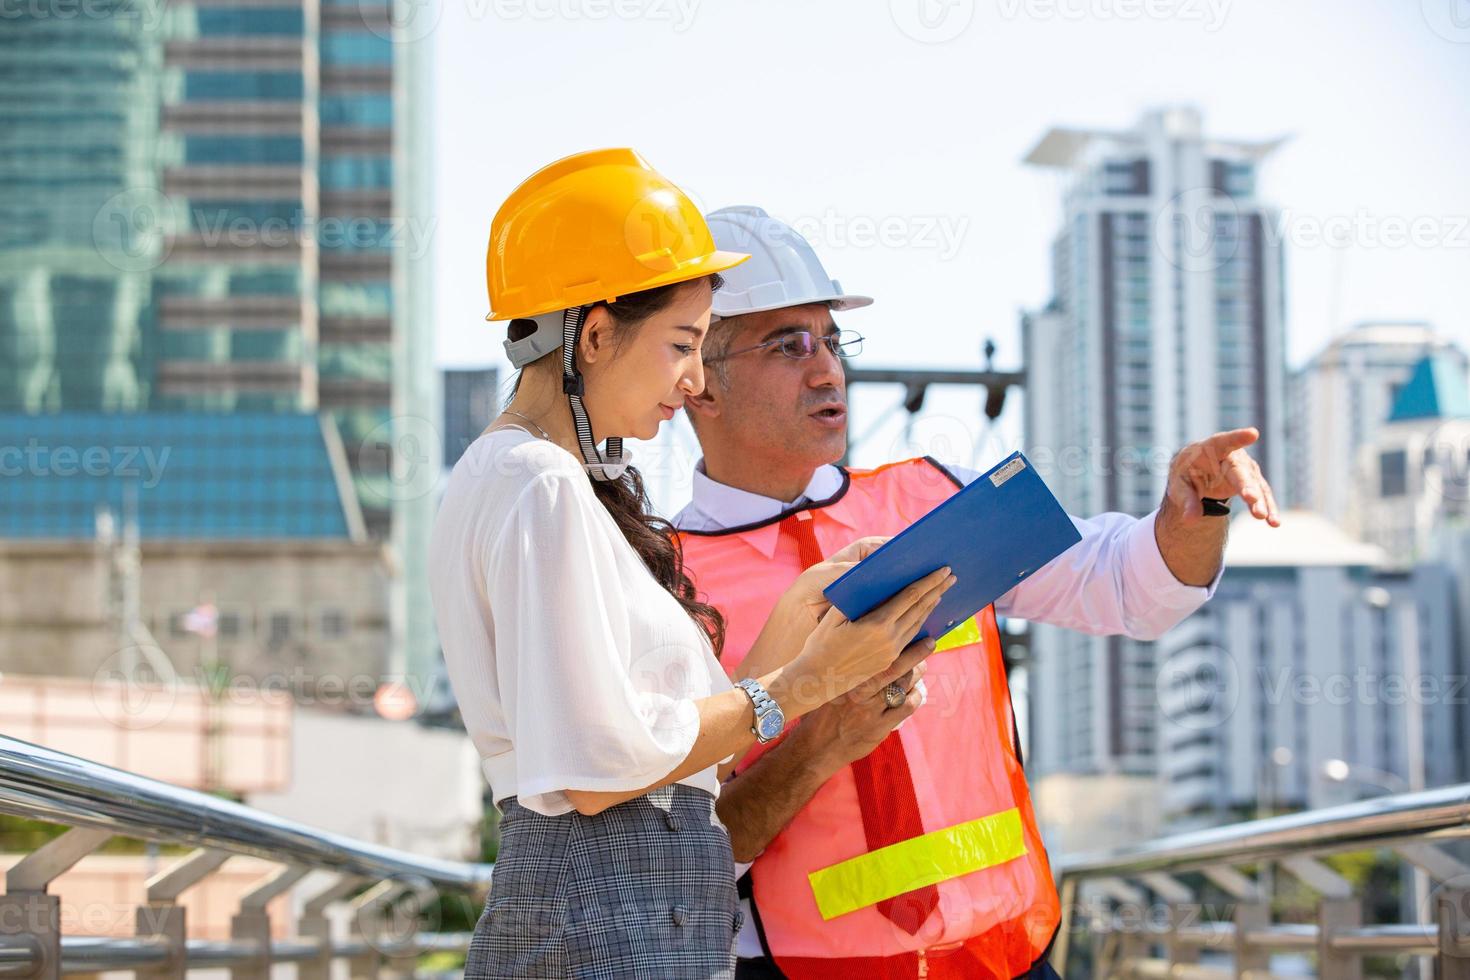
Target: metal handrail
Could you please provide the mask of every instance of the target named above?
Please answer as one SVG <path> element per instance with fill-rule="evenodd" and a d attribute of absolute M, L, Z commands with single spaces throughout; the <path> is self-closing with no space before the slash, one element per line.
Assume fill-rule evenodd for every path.
<path fill-rule="evenodd" d="M 59 824 L 108 830 L 124 836 L 166 843 L 188 844 L 371 878 L 422 878 L 435 885 L 474 890 L 487 887 L 493 870 L 490 864 L 459 862 L 419 856 L 391 848 L 375 845 L 285 819 L 208 794 L 179 787 L 0 734 L 0 812 Z"/>
<path fill-rule="evenodd" d="M 1142 885 L 1183 872 L 1235 869 L 1245 865 L 1302 858 L 1389 845 L 1440 841 L 1470 837 L 1470 783 L 1429 790 L 1396 794 L 1341 805 L 1185 833 L 1109 851 L 1060 856 L 1052 864 L 1062 894 L 1063 916 L 1052 961 L 1065 970 L 1075 902 L 1079 885 L 1089 879 L 1119 882 L 1138 878 Z M 1239 948 L 1259 950 L 1320 949 L 1324 931 L 1328 949 L 1358 955 L 1389 951 L 1419 955 L 1470 955 L 1463 937 L 1442 931 L 1446 924 L 1360 926 L 1356 922 L 1315 925 L 1272 924 L 1267 920 L 1244 930 L 1229 922 L 1182 927 L 1170 933 L 1174 942 L 1185 946 L 1214 945 L 1223 939 Z M 1134 955 L 1126 961 L 1125 973 L 1140 976 L 1219 976 L 1212 968 Z"/>
<path fill-rule="evenodd" d="M 167 944 L 150 939 L 67 936 L 62 941 L 62 974 L 93 974 L 104 971 L 132 970 L 164 962 L 168 955 Z M 464 951 L 470 940 L 469 933 L 419 933 L 411 943 L 372 945 L 358 939 L 331 944 L 330 951 L 333 956 L 356 956 L 374 952 L 389 956 L 399 951 L 413 954 L 438 950 Z M 245 961 L 259 954 L 258 944 L 240 941 L 196 940 L 186 943 L 186 959 L 191 968 L 226 967 Z M 272 962 L 299 962 L 316 960 L 323 954 L 320 943 L 312 941 L 272 941 L 270 949 Z M 0 963 L 0 976 L 25 976 L 38 957 L 34 951 L 16 947 Z"/>
<path fill-rule="evenodd" d="M 1363 848 L 1403 837 L 1428 838 L 1470 836 L 1470 783 L 1430 790 L 1380 797 L 1346 804 L 1185 833 L 1111 851 L 1063 856 L 1052 863 L 1058 880 L 1068 877 L 1124 876 L 1153 872 L 1178 872 L 1221 863 L 1238 864 L 1317 853 Z"/>

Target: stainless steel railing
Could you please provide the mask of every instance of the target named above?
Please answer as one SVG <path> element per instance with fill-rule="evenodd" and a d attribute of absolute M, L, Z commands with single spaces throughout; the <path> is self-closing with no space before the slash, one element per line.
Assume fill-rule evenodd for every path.
<path fill-rule="evenodd" d="M 140 978 L 182 978 L 189 969 L 227 966 L 236 980 L 265 980 L 273 963 L 295 963 L 301 980 L 326 980 L 333 960 L 346 959 L 354 977 L 374 975 L 381 969 L 409 973 L 413 959 L 426 950 L 466 948 L 468 934 L 424 932 L 414 916 L 415 904 L 441 888 L 482 898 L 493 872 L 490 865 L 428 859 L 344 837 L 12 738 L 0 736 L 0 811 L 71 828 L 10 867 L 0 905 L 0 976 L 44 980 L 110 969 L 134 970 Z M 1438 845 L 1470 836 L 1470 784 L 1181 834 L 1119 851 L 1057 858 L 1064 922 L 1051 960 L 1066 975 L 1079 919 L 1086 915 L 1093 977 L 1267 978 L 1270 952 L 1293 950 L 1314 953 L 1318 976 L 1335 980 L 1359 980 L 1365 955 L 1404 952 L 1433 963 L 1439 980 L 1470 980 L 1470 868 Z M 59 897 L 47 891 L 53 879 L 116 835 L 195 848 L 149 880 L 132 939 L 62 936 L 59 927 Z M 1386 847 L 1434 885 L 1414 922 L 1364 926 L 1362 895 L 1318 858 L 1326 854 Z M 236 855 L 251 855 L 280 865 L 242 898 L 229 941 L 190 940 L 180 895 Z M 1321 897 L 1313 924 L 1273 922 L 1264 875 L 1253 878 L 1240 869 L 1255 864 L 1293 876 Z M 304 902 L 293 941 L 272 941 L 267 905 L 315 871 L 331 874 Z M 1198 893 L 1179 877 L 1198 872 L 1230 899 L 1220 919 L 1204 918 Z M 333 938 L 325 910 L 342 901 L 353 909 L 351 936 Z M 1200 963 L 1207 951 L 1226 954 L 1230 967 Z"/>
<path fill-rule="evenodd" d="M 1112 852 L 1066 856 L 1053 862 L 1062 897 L 1063 922 L 1051 960 L 1064 974 L 1074 957 L 1071 943 L 1083 917 L 1093 977 L 1267 978 L 1271 953 L 1294 950 L 1311 953 L 1318 976 L 1332 980 L 1360 980 L 1365 956 L 1392 952 L 1420 957 L 1427 975 L 1444 980 L 1470 980 L 1470 867 L 1443 849 L 1444 842 L 1470 837 L 1470 785 L 1457 785 L 1187 833 Z M 1332 853 L 1388 849 L 1422 882 L 1406 922 L 1365 926 L 1362 899 L 1351 883 L 1318 858 Z M 1269 880 L 1284 872 L 1317 896 L 1315 923 L 1273 922 Z M 1179 878 L 1197 874 L 1229 899 L 1218 908 L 1206 909 L 1196 889 Z M 1207 950 L 1215 954 L 1216 964 L 1201 963 Z M 1255 865 L 1255 878 L 1241 868 Z"/>
<path fill-rule="evenodd" d="M 190 968 L 229 967 L 235 980 L 265 980 L 274 962 L 295 962 L 300 980 L 327 980 L 332 960 L 347 959 L 353 976 L 375 975 L 380 968 L 409 973 L 413 959 L 426 950 L 465 949 L 469 934 L 422 932 L 419 913 L 440 888 L 481 899 L 489 884 L 492 866 L 426 858 L 319 830 L 206 794 L 173 786 L 0 734 L 0 812 L 68 826 L 68 830 L 21 859 L 7 871 L 5 895 L 0 895 L 0 978 L 25 977 L 46 980 L 109 969 L 134 970 L 140 978 L 182 978 Z M 61 874 L 111 838 L 116 835 L 195 848 L 146 882 L 146 901 L 136 909 L 136 935 L 132 938 L 64 937 L 60 931 L 60 898 L 47 888 Z M 242 898 L 229 941 L 189 940 L 181 894 L 213 873 L 233 855 L 251 855 L 280 865 Z M 271 941 L 270 900 L 296 888 L 312 872 L 330 873 L 304 902 L 294 941 Z M 344 901 L 353 909 L 349 938 L 333 937 L 326 909 Z"/>

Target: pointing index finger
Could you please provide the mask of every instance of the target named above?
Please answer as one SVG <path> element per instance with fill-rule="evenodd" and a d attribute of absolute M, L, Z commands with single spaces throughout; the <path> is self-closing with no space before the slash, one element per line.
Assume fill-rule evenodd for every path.
<path fill-rule="evenodd" d="M 1259 440 L 1259 431 L 1253 427 L 1247 427 L 1214 434 L 1206 440 L 1221 458 L 1232 451 L 1246 447 Z"/>

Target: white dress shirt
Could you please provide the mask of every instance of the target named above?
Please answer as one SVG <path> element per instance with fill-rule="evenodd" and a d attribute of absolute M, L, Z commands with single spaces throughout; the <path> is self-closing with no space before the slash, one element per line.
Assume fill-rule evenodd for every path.
<path fill-rule="evenodd" d="M 428 556 L 429 584 L 447 669 L 468 732 L 480 755 L 497 804 L 513 794 L 523 806 L 551 816 L 571 811 L 566 789 L 613 792 L 640 789 L 664 778 L 686 758 L 701 728 L 696 701 L 733 687 L 714 655 L 706 633 L 653 577 L 596 496 L 582 463 L 561 447 L 518 429 L 504 428 L 479 436 L 453 469 L 433 527 Z M 718 795 L 715 766 L 679 781 Z"/>
<path fill-rule="evenodd" d="M 1220 580 L 1219 572 L 1207 588 L 1182 584 L 1168 568 L 1159 551 L 1154 534 L 1155 511 L 1141 519 L 1120 513 L 1104 513 L 1086 520 L 1069 515 L 1083 539 L 1026 578 L 993 603 L 997 615 L 1038 621 L 1093 634 L 1125 634 L 1137 640 L 1154 640 L 1189 615 L 1212 596 Z M 719 483 L 706 476 L 702 459 L 695 465 L 692 500 L 672 521 L 679 530 L 717 531 L 770 520 L 791 507 L 830 500 L 843 486 L 842 472 L 834 465 L 818 468 L 802 496 L 784 502 Z M 764 956 L 748 900 L 741 899 L 746 921 L 737 937 L 736 953 L 744 959 Z M 946 468 L 966 486 L 984 474 L 959 467 Z M 737 874 L 745 874 L 750 864 L 737 864 Z"/>
<path fill-rule="evenodd" d="M 1123 634 L 1138 640 L 1154 640 L 1187 617 L 1214 594 L 1221 573 L 1207 586 L 1190 586 L 1179 581 L 1164 562 L 1154 535 L 1155 511 L 1142 518 L 1109 511 L 1087 519 L 1069 515 L 1083 539 L 1016 585 L 994 603 L 997 615 L 1041 622 L 1096 635 Z M 692 500 L 673 520 L 681 530 L 716 531 L 768 520 L 794 506 L 831 499 L 843 485 L 842 472 L 835 466 L 820 467 L 803 494 L 787 503 L 715 482 L 705 474 L 702 460 L 695 466 Z M 959 467 L 946 467 L 966 486 L 984 474 Z"/>

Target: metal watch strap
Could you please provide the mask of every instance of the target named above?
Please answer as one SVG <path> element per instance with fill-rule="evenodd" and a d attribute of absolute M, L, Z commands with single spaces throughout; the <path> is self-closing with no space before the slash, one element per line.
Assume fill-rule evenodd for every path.
<path fill-rule="evenodd" d="M 755 723 L 750 730 L 760 738 L 759 723 L 760 718 L 770 710 L 779 707 L 758 680 L 747 678 L 738 682 L 738 686 L 742 688 L 751 700 L 753 705 Z"/>

